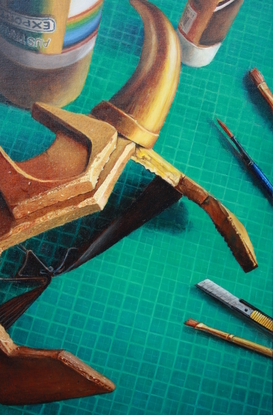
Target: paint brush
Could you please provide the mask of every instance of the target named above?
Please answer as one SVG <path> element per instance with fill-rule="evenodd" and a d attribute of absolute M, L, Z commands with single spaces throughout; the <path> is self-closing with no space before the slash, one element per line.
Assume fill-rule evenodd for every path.
<path fill-rule="evenodd" d="M 270 197 L 273 198 L 273 186 L 265 175 L 257 165 L 246 152 L 238 141 L 233 134 L 224 123 L 217 119 L 217 121 L 221 127 L 231 140 L 239 151 L 239 154 L 242 160 L 246 166 L 254 175 L 259 181 Z"/>
<path fill-rule="evenodd" d="M 192 319 L 188 319 L 184 324 L 193 328 L 197 330 L 203 331 L 211 334 L 222 339 L 240 346 L 251 350 L 269 357 L 272 359 L 273 357 L 273 350 L 269 348 L 256 343 L 250 341 L 222 331 L 209 327 L 204 324 Z"/>
<path fill-rule="evenodd" d="M 259 71 L 257 68 L 255 68 L 248 72 L 251 79 L 254 83 L 271 108 L 273 111 L 273 95 L 271 91 L 265 81 L 263 76 Z"/>

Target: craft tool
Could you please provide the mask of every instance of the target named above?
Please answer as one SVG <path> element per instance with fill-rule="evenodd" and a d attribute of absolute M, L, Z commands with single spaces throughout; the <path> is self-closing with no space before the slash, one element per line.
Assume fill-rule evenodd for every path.
<path fill-rule="evenodd" d="M 246 152 L 238 141 L 233 134 L 224 123 L 217 119 L 217 121 L 224 131 L 235 145 L 239 152 L 240 156 L 242 160 L 246 166 L 255 176 L 259 181 L 270 197 L 273 198 L 273 187 L 269 180 L 268 179 L 257 165 Z"/>
<path fill-rule="evenodd" d="M 198 322 L 192 319 L 188 319 L 184 324 L 193 328 L 197 330 L 203 331 L 211 334 L 222 339 L 248 349 L 252 350 L 256 352 L 267 356 L 273 359 L 273 350 L 269 348 L 253 342 L 219 330 L 208 326 L 203 323 Z"/>
<path fill-rule="evenodd" d="M 242 314 L 270 332 L 273 333 L 273 319 L 255 307 L 244 300 L 240 299 L 229 292 L 209 279 L 206 279 L 195 285 L 201 290 L 215 298 L 227 306 L 236 311 Z"/>
<path fill-rule="evenodd" d="M 267 102 L 273 111 L 273 95 L 271 91 L 265 81 L 263 76 L 256 67 L 249 72 L 249 75 L 251 79 L 257 87 L 260 92 Z"/>

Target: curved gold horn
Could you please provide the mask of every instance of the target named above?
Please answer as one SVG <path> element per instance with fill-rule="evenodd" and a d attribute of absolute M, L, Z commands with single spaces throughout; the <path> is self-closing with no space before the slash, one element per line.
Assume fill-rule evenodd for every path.
<path fill-rule="evenodd" d="M 167 115 L 176 91 L 179 79 L 181 65 L 179 40 L 171 24 L 165 15 L 155 6 L 144 0 L 130 0 L 130 2 L 139 13 L 143 20 L 144 28 L 144 43 L 139 63 L 133 75 L 123 87 L 111 98 L 109 102 L 103 102 L 96 106 L 92 111 L 92 116 L 108 122 L 116 128 L 118 132 L 127 138 L 147 148 L 151 148 L 157 139 L 158 135 Z"/>

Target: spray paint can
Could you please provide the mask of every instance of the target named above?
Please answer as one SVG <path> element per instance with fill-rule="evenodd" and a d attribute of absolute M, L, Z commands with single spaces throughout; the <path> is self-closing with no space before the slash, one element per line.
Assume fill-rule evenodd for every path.
<path fill-rule="evenodd" d="M 181 16 L 177 31 L 181 47 L 181 59 L 184 64 L 194 67 L 201 67 L 207 65 L 212 61 L 220 47 L 230 28 L 244 0 L 188 0 Z"/>
<path fill-rule="evenodd" d="M 84 85 L 88 73 L 102 12 L 103 0 L 0 0 L 0 93 L 10 101 L 21 107 L 30 108 L 33 102 L 40 101 L 61 107 L 75 99 L 80 93 Z"/>

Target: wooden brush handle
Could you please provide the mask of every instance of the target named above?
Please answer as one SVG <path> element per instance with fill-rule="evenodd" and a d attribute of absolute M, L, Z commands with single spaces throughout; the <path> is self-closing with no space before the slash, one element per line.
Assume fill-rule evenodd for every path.
<path fill-rule="evenodd" d="M 258 88 L 262 95 L 268 103 L 273 111 L 273 95 L 266 83 L 265 81 L 258 86 Z"/>
<path fill-rule="evenodd" d="M 230 339 L 230 341 L 238 345 L 252 350 L 256 352 L 260 353 L 269 357 L 273 358 L 273 350 L 269 348 L 253 342 L 240 338 L 241 337 L 232 336 Z"/>
<path fill-rule="evenodd" d="M 261 345 L 242 338 L 234 336 L 233 334 L 230 334 L 214 328 L 208 326 L 203 323 L 199 323 L 194 327 L 198 330 L 204 331 L 229 342 L 236 344 L 240 346 L 254 351 L 267 356 L 271 358 L 273 358 L 273 350 L 267 347 Z"/>
<path fill-rule="evenodd" d="M 273 111 L 273 95 L 271 91 L 265 81 L 263 76 L 260 71 L 256 68 L 253 68 L 249 73 L 250 77 L 262 95 L 266 100 L 270 106 Z"/>

